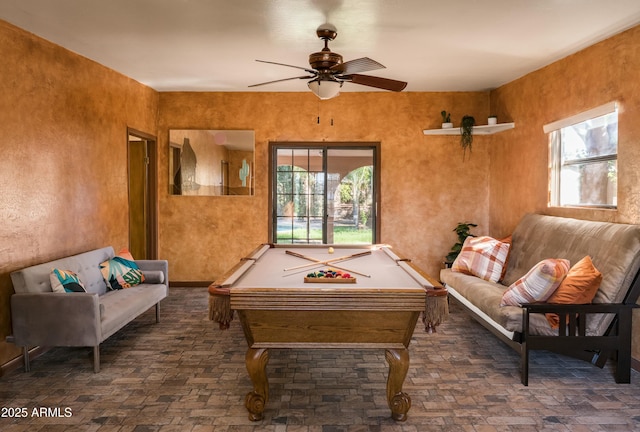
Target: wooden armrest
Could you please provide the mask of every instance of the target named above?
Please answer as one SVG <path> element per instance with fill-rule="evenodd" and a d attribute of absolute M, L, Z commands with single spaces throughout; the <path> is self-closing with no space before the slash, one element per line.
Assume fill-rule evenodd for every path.
<path fill-rule="evenodd" d="M 621 321 L 623 325 L 631 327 L 631 310 L 639 306 L 635 304 L 616 303 L 604 304 L 558 304 L 538 303 L 522 304 L 523 312 L 523 333 L 526 340 L 531 336 L 529 325 L 530 320 L 529 315 L 533 313 L 556 314 L 559 318 L 559 326 L 557 336 L 566 337 L 586 337 L 586 328 L 585 324 L 587 315 L 592 314 L 615 314 L 616 318 Z"/>

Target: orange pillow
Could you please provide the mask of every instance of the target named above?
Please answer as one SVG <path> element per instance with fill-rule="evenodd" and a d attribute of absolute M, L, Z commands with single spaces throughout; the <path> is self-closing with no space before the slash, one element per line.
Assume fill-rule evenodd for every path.
<path fill-rule="evenodd" d="M 565 278 L 554 293 L 548 298 L 547 303 L 558 304 L 587 304 L 591 303 L 602 281 L 602 274 L 596 269 L 591 260 L 590 256 L 585 256 L 570 269 Z M 559 317 L 555 314 L 546 314 L 547 319 L 553 328 L 559 327 Z"/>
<path fill-rule="evenodd" d="M 507 268 L 510 254 L 511 250 L 511 247 L 509 248 L 509 252 L 507 255 L 499 281 L 500 282 L 502 281 L 506 273 Z M 512 235 L 509 235 L 509 236 L 502 239 L 499 239 L 500 242 L 508 244 L 511 246 L 512 245 Z"/>

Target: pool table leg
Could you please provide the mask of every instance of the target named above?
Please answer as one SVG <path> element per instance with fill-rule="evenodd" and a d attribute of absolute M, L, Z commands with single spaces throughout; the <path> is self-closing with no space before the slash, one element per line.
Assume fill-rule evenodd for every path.
<path fill-rule="evenodd" d="M 248 348 L 245 359 L 247 370 L 254 387 L 254 390 L 248 393 L 245 398 L 245 405 L 249 413 L 249 419 L 252 421 L 258 421 L 263 419 L 263 414 L 265 406 L 268 400 L 268 381 L 266 373 L 266 368 L 269 358 L 268 349 L 264 348 L 260 349 Z"/>
<path fill-rule="evenodd" d="M 402 391 L 402 386 L 408 371 L 409 363 L 409 355 L 407 349 L 387 349 L 385 355 L 386 359 L 389 364 L 389 373 L 387 383 L 387 399 L 389 407 L 392 412 L 392 418 L 397 421 L 405 421 L 407 418 L 407 413 L 411 406 L 411 397 Z"/>

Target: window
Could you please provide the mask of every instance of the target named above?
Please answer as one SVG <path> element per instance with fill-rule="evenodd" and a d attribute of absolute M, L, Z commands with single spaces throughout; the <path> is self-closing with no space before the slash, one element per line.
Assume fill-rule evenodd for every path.
<path fill-rule="evenodd" d="M 378 225 L 376 215 L 378 187 L 376 162 L 379 158 L 379 147 L 377 143 L 355 144 L 332 143 L 315 145 L 271 143 L 271 241 L 275 243 L 296 244 L 374 244 L 377 239 Z"/>
<path fill-rule="evenodd" d="M 549 206 L 565 206 L 617 208 L 617 164 L 618 118 L 616 104 L 611 103 L 580 114 L 545 126 L 544 131 L 549 134 L 550 150 L 550 171 Z"/>

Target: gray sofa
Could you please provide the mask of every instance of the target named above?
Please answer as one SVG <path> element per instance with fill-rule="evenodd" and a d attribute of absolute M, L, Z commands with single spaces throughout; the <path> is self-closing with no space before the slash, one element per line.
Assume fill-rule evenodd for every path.
<path fill-rule="evenodd" d="M 528 385 L 528 351 L 539 349 L 553 351 L 587 360 L 601 367 L 614 352 L 617 356 L 616 382 L 629 382 L 631 359 L 631 314 L 640 293 L 639 271 L 640 267 L 640 225 L 632 225 L 589 221 L 527 213 L 521 220 L 512 234 L 512 242 L 505 273 L 501 283 L 494 283 L 469 275 L 446 269 L 441 270 L 440 279 L 447 287 L 450 297 L 456 301 L 484 326 L 521 354 L 521 379 L 523 384 Z M 591 256 L 594 266 L 603 274 L 603 280 L 591 305 L 567 305 L 529 304 L 522 307 L 499 305 L 506 289 L 542 260 L 550 258 L 565 258 L 574 264 L 587 255 Z M 559 329 L 552 328 L 544 313 L 556 313 L 561 316 Z"/>
<path fill-rule="evenodd" d="M 63 346 L 73 347 L 80 346 L 93 347 L 94 361 L 94 371 L 99 373 L 100 367 L 99 345 L 105 340 L 138 316 L 152 307 L 156 306 L 156 322 L 159 322 L 160 301 L 168 295 L 168 262 L 163 260 L 135 260 L 146 279 L 143 283 L 130 288 L 109 291 L 98 265 L 115 256 L 113 247 L 105 247 L 76 255 L 33 266 L 10 273 L 15 292 L 11 299 L 11 317 L 13 334 L 6 339 L 23 348 L 25 370 L 30 371 L 29 348 L 36 346 L 46 347 Z M 50 273 L 53 268 L 68 270 L 77 273 L 87 292 L 52 292 Z"/>

